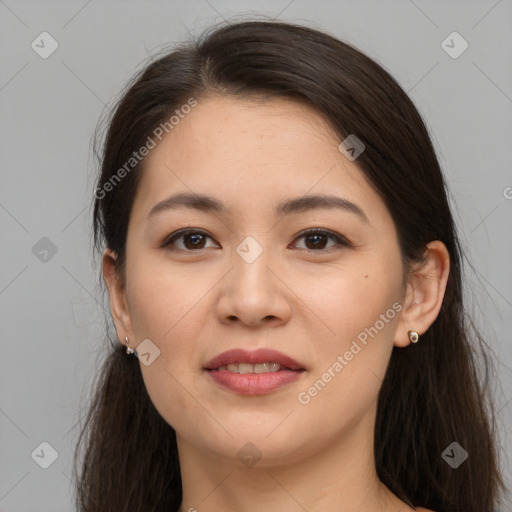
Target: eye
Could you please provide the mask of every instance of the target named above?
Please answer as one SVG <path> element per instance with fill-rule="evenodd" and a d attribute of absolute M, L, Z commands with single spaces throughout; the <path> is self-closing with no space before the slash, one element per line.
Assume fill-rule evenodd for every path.
<path fill-rule="evenodd" d="M 173 246 L 175 241 L 178 240 L 183 239 L 183 246 L 179 247 L 171 247 L 175 249 L 186 251 L 201 249 L 205 248 L 204 244 L 207 238 L 213 239 L 212 237 L 204 231 L 194 228 L 188 228 L 177 231 L 165 239 L 161 247 L 166 247 Z"/>
<path fill-rule="evenodd" d="M 214 240 L 206 231 L 195 228 L 186 228 L 177 231 L 165 239 L 161 246 L 163 248 L 168 247 L 172 249 L 188 252 L 207 248 L 205 245 L 207 239 Z M 318 228 L 308 230 L 301 233 L 295 240 L 302 238 L 306 239 L 306 247 L 298 247 L 301 249 L 312 251 L 322 251 L 329 252 L 333 246 L 326 248 L 326 242 L 330 239 L 334 241 L 334 246 L 350 247 L 351 243 L 344 237 L 328 230 Z M 176 241 L 180 241 L 182 245 L 175 246 Z"/>
<path fill-rule="evenodd" d="M 329 238 L 336 242 L 334 246 L 339 245 L 337 246 L 349 247 L 351 246 L 350 242 L 344 237 L 328 230 L 320 229 L 318 228 L 305 231 L 300 234 L 298 239 L 303 238 L 306 240 L 306 247 L 302 248 L 306 250 L 331 252 L 329 251 L 333 246 L 326 248 L 325 245 Z"/>

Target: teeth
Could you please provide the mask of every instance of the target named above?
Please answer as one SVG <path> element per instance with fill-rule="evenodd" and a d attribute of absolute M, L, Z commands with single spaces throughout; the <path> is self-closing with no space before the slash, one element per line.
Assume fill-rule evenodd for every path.
<path fill-rule="evenodd" d="M 280 367 L 281 367 L 280 364 L 276 363 L 269 363 L 269 369 L 272 373 L 273 372 L 279 371 Z"/>
<path fill-rule="evenodd" d="M 241 375 L 242 374 L 254 373 L 254 365 L 250 364 L 242 363 L 238 365 L 238 371 Z"/>
<path fill-rule="evenodd" d="M 218 368 L 218 371 L 228 371 L 233 373 L 248 374 L 254 373 L 258 374 L 259 373 L 276 372 L 280 370 L 282 366 L 278 363 L 272 362 L 265 362 L 256 364 L 242 363 L 223 365 Z"/>
<path fill-rule="evenodd" d="M 254 373 L 265 373 L 269 371 L 269 369 L 270 363 L 259 363 L 254 365 Z"/>

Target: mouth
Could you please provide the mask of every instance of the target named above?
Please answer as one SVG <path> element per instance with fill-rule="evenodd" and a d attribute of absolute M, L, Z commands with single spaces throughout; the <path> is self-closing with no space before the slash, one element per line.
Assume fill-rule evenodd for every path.
<path fill-rule="evenodd" d="M 285 354 L 269 349 L 261 349 L 251 352 L 241 349 L 237 349 L 220 354 L 209 362 L 204 368 L 213 382 L 232 392 L 247 395 L 258 395 L 270 393 L 285 385 L 298 380 L 306 370 L 301 364 Z"/>
<path fill-rule="evenodd" d="M 301 370 L 292 370 L 284 365 L 276 362 L 270 362 L 253 364 L 247 363 L 233 363 L 226 365 L 222 365 L 217 368 L 216 371 L 227 371 L 232 373 L 245 374 L 259 374 L 271 372 L 276 372 L 284 370 L 299 371 Z"/>

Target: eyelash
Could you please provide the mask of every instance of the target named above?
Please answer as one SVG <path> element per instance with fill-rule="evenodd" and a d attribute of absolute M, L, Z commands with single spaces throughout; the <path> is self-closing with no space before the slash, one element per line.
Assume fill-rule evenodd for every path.
<path fill-rule="evenodd" d="M 199 252 L 201 248 L 196 250 L 192 249 L 180 249 L 172 248 L 171 244 L 178 239 L 190 234 L 199 234 L 207 237 L 213 239 L 208 233 L 200 229 L 194 228 L 185 228 L 175 232 L 166 238 L 160 248 L 168 248 L 169 250 L 173 250 L 185 252 Z M 324 235 L 336 241 L 338 246 L 345 247 L 352 247 L 352 244 L 344 237 L 333 232 L 332 231 L 318 228 L 302 231 L 294 240 L 308 236 L 320 235 Z M 336 249 L 336 247 L 332 247 L 327 249 L 301 249 L 310 252 L 319 252 L 328 253 L 332 252 L 332 249 Z"/>

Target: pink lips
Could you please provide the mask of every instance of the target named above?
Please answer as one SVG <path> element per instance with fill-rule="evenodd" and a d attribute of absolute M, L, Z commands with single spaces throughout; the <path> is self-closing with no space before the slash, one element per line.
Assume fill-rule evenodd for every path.
<path fill-rule="evenodd" d="M 260 349 L 251 352 L 241 349 L 236 349 L 222 353 L 211 360 L 205 367 L 209 376 L 218 384 L 236 393 L 252 395 L 259 395 L 269 393 L 288 383 L 295 381 L 300 377 L 305 369 L 301 364 L 282 353 L 271 349 Z M 255 364 L 267 362 L 279 363 L 282 367 L 279 371 L 273 372 L 241 374 L 228 371 L 219 371 L 218 367 L 230 364 L 246 363 Z"/>

